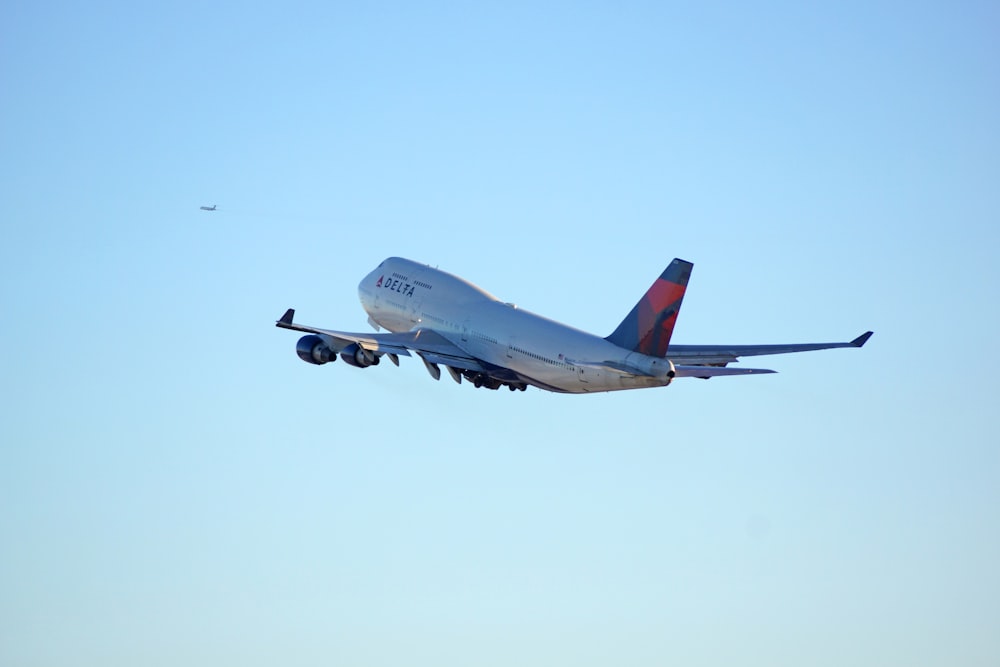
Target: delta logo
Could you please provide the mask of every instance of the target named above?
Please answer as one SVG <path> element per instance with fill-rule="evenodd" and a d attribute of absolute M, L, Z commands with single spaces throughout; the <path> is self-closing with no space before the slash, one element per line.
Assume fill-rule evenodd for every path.
<path fill-rule="evenodd" d="M 396 292 L 409 297 L 413 296 L 415 287 L 409 283 L 399 279 L 393 278 L 386 280 L 384 279 L 384 275 L 381 275 L 375 285 L 376 288 L 381 288 Z"/>

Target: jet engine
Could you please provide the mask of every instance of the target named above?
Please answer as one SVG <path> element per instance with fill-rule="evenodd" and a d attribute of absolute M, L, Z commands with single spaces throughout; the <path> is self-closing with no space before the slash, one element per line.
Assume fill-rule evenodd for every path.
<path fill-rule="evenodd" d="M 378 365 L 381 358 L 370 351 L 365 349 L 356 343 L 352 343 L 341 350 L 341 357 L 345 363 L 356 367 L 363 368 L 373 365 Z"/>
<path fill-rule="evenodd" d="M 300 359 L 308 363 L 316 365 L 322 365 L 336 360 L 337 354 L 329 348 L 321 337 L 314 335 L 308 335 L 299 339 L 296 346 L 296 352 Z"/>

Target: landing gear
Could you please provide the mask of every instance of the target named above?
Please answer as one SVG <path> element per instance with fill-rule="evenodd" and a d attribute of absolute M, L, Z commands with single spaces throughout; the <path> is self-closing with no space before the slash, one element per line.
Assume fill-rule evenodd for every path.
<path fill-rule="evenodd" d="M 487 374 L 468 371 L 465 374 L 466 378 L 477 388 L 487 387 L 488 388 L 497 388 L 490 385 L 496 381 L 491 378 Z M 496 386 L 499 386 L 498 381 Z"/>
<path fill-rule="evenodd" d="M 479 373 L 471 371 L 467 371 L 462 375 L 477 388 L 486 388 L 492 390 L 496 390 L 506 385 L 512 391 L 520 390 L 525 391 L 527 387 L 526 383 L 514 382 L 504 382 L 493 377 L 485 373 Z"/>

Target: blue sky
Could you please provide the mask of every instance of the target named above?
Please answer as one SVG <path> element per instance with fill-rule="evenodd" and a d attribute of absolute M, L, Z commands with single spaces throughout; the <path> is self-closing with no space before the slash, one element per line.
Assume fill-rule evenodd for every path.
<path fill-rule="evenodd" d="M 843 3 L 824 9 L 793 3 L 691 6 L 662 3 L 413 3 L 257 5 L 40 2 L 0 9 L 0 284 L 3 411 L 0 423 L 0 663 L 14 665 L 412 664 L 995 665 L 1000 659 L 1000 456 L 996 434 L 1000 224 L 1000 17 L 995 3 Z M 681 343 L 842 341 L 874 328 L 866 348 L 773 358 L 774 376 L 679 381 L 669 388 L 590 396 L 489 392 L 432 380 L 418 362 L 367 369 L 306 366 L 294 356 L 295 335 L 272 326 L 287 306 L 308 324 L 365 331 L 356 282 L 387 255 L 407 256 L 462 275 L 503 299 L 605 336 L 673 256 L 696 263 L 674 340 Z"/>

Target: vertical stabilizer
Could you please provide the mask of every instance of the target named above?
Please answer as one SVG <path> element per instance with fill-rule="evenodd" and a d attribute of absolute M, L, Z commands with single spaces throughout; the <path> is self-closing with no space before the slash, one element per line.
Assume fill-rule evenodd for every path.
<path fill-rule="evenodd" d="M 621 347 L 652 356 L 661 357 L 665 356 L 687 286 L 693 266 L 690 262 L 675 258 L 654 283 L 607 340 Z"/>

